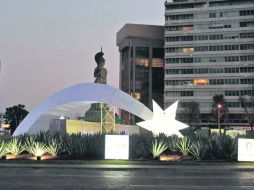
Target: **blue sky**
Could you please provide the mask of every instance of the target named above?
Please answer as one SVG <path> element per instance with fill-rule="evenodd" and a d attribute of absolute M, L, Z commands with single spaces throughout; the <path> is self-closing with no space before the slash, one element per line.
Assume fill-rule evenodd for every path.
<path fill-rule="evenodd" d="M 0 59 L 2 63 L 2 69 L 0 77 L 0 111 L 4 111 L 5 108 L 19 103 L 24 104 L 30 110 L 41 101 L 50 95 L 66 87 L 83 82 L 94 82 L 93 72 L 96 65 L 94 58 L 95 53 L 99 51 L 102 44 L 106 62 L 106 67 L 108 70 L 108 84 L 118 87 L 119 53 L 116 44 L 116 33 L 125 23 L 155 24 L 164 25 L 164 0 L 74 0 L 0 0 Z"/>

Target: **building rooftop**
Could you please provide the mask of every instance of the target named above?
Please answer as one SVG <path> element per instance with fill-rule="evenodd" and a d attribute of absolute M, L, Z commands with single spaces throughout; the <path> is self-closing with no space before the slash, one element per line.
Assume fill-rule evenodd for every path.
<path fill-rule="evenodd" d="M 121 41 L 127 38 L 132 37 L 142 38 L 151 39 L 164 39 L 164 26 L 160 25 L 152 25 L 134 24 L 128 24 L 130 23 L 126 24 L 117 32 L 117 45 L 119 45 Z"/>

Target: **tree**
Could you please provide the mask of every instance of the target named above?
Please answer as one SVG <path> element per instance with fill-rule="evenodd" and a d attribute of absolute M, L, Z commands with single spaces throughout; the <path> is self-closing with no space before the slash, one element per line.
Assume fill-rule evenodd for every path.
<path fill-rule="evenodd" d="M 8 108 L 6 108 L 6 112 L 5 112 L 3 117 L 4 121 L 5 124 L 9 124 L 10 125 L 10 129 L 11 133 L 12 134 L 20 123 L 25 117 L 29 112 L 25 109 L 25 105 L 19 104 Z"/>
<path fill-rule="evenodd" d="M 185 118 L 185 119 L 191 128 L 194 123 L 198 123 L 200 120 L 200 112 L 199 105 L 198 103 L 193 101 L 194 102 L 186 102 L 185 111 L 184 109 L 183 115 Z"/>
<path fill-rule="evenodd" d="M 223 95 L 214 95 L 213 98 L 212 109 L 211 113 L 212 112 L 211 116 L 213 120 L 213 121 L 218 122 L 218 115 L 219 113 L 219 118 L 220 120 L 224 120 L 224 124 L 228 117 L 228 111 L 229 113 L 228 109 L 226 100 L 225 100 Z M 221 109 L 218 108 L 219 103 L 221 105 Z"/>
<path fill-rule="evenodd" d="M 241 106 L 244 110 L 245 111 L 246 117 L 251 128 L 251 131 L 253 131 L 254 123 L 254 86 L 252 86 L 252 89 L 248 95 L 244 96 L 240 96 L 239 99 Z"/>

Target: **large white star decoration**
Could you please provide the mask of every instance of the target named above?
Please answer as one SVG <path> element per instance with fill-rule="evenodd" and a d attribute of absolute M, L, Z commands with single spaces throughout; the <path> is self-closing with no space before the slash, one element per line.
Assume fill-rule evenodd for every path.
<path fill-rule="evenodd" d="M 153 115 L 152 119 L 137 123 L 137 125 L 150 131 L 155 135 L 160 135 L 158 134 L 163 133 L 167 136 L 176 135 L 179 137 L 183 137 L 183 135 L 178 131 L 185 128 L 186 128 L 190 127 L 189 126 L 183 123 L 176 120 L 175 121 L 177 107 L 178 105 L 178 101 L 177 101 L 170 106 L 164 111 L 163 111 L 157 103 L 153 100 Z"/>

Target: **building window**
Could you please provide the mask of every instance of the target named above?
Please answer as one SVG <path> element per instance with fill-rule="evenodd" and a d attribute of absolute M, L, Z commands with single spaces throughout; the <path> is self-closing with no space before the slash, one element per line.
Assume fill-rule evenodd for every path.
<path fill-rule="evenodd" d="M 181 96 L 193 96 L 193 91 L 181 91 Z"/>
<path fill-rule="evenodd" d="M 208 85 L 209 83 L 208 79 L 195 79 L 194 81 L 194 85 Z"/>

